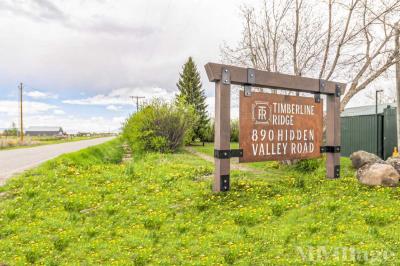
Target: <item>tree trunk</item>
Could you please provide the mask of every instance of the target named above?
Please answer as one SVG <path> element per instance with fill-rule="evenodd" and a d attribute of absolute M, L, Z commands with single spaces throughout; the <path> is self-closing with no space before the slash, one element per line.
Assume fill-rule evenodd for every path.
<path fill-rule="evenodd" d="M 353 96 L 356 94 L 355 89 L 356 85 L 355 84 L 351 84 L 351 86 L 347 93 L 344 96 L 341 101 L 340 110 L 340 112 L 343 112 L 346 106 Z"/>

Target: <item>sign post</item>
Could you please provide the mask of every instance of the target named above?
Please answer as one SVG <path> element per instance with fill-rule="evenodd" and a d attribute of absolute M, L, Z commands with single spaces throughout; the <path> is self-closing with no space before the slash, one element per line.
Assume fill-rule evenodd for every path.
<path fill-rule="evenodd" d="M 340 96 L 344 90 L 345 84 L 341 83 L 258 70 L 213 63 L 208 63 L 205 67 L 209 80 L 215 83 L 215 142 L 214 146 L 215 168 L 215 173 L 213 190 L 217 192 L 230 190 L 230 157 L 239 157 L 241 162 L 275 160 L 299 159 L 317 157 L 322 153 L 327 153 L 326 166 L 326 174 L 328 178 L 338 178 L 340 174 Z M 230 89 L 232 84 L 245 86 L 240 96 L 240 149 L 236 150 L 230 149 Z M 251 86 L 303 92 L 314 93 L 315 98 L 300 97 L 252 92 Z M 321 145 L 323 139 L 322 132 L 322 117 L 323 107 L 320 95 L 327 94 L 327 105 L 326 146 Z"/>
<path fill-rule="evenodd" d="M 214 182 L 213 191 L 229 191 L 230 182 L 229 174 L 230 172 L 230 155 L 229 157 L 230 149 L 230 97 L 231 93 L 230 78 L 230 74 L 228 69 L 223 69 L 223 75 L 222 80 L 216 82 L 215 97 L 215 134 L 214 138 L 215 158 L 215 173 Z"/>
<path fill-rule="evenodd" d="M 325 149 L 327 153 L 326 160 L 326 174 L 328 178 L 340 178 L 340 135 L 341 131 L 340 126 L 340 93 L 339 96 L 335 95 L 327 95 L 327 102 L 326 135 L 326 143 L 327 145 Z M 330 152 L 327 151 L 330 149 Z"/>

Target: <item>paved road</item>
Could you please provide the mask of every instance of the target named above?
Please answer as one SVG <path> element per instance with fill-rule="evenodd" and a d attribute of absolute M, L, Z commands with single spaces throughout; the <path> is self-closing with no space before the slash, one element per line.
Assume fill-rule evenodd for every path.
<path fill-rule="evenodd" d="M 62 154 L 71 152 L 79 150 L 84 148 L 102 143 L 110 140 L 114 137 L 107 137 L 105 138 L 99 138 L 88 140 L 41 146 L 29 148 L 25 148 L 9 150 L 0 151 L 0 186 L 4 184 L 6 179 L 10 178 L 13 175 L 34 167 L 48 160 L 56 157 Z"/>

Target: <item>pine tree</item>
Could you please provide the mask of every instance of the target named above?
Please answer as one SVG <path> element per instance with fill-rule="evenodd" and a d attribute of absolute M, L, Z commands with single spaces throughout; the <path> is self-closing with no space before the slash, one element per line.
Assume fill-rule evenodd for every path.
<path fill-rule="evenodd" d="M 204 141 L 204 134 L 208 124 L 209 120 L 207 112 L 206 96 L 200 80 L 200 75 L 194 62 L 192 58 L 193 57 L 189 57 L 187 62 L 184 64 L 182 73 L 180 73 L 180 78 L 177 84 L 179 90 L 179 94 L 177 96 L 177 101 L 184 103 L 182 104 L 192 105 L 198 118 L 193 129 L 194 132 L 192 141 L 198 138 L 202 141 Z"/>

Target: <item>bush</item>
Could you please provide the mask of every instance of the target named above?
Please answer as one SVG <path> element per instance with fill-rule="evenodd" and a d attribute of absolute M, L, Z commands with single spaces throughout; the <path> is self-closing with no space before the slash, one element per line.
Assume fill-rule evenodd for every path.
<path fill-rule="evenodd" d="M 230 125 L 231 129 L 230 140 L 232 142 L 238 142 L 239 140 L 239 123 L 238 119 L 234 119 L 236 120 L 231 120 Z"/>
<path fill-rule="evenodd" d="M 126 122 L 123 128 L 123 135 L 134 151 L 174 152 L 182 146 L 185 140 L 191 139 L 189 135 L 195 119 L 193 108 L 181 105 L 175 105 L 158 100 L 154 100 L 148 104 L 138 112 L 132 115 Z"/>
<path fill-rule="evenodd" d="M 214 140 L 215 126 L 214 121 L 209 121 L 205 129 L 204 130 L 204 141 L 207 142 L 214 142 Z"/>
<path fill-rule="evenodd" d="M 214 142 L 215 126 L 215 125 L 214 121 L 209 121 L 209 122 L 204 132 L 204 141 L 207 142 Z M 230 141 L 232 142 L 238 142 L 239 140 L 239 123 L 238 119 L 235 119 L 230 122 L 231 132 L 230 137 Z"/>
<path fill-rule="evenodd" d="M 305 159 L 301 160 L 292 166 L 295 168 L 294 169 L 300 172 L 306 173 L 315 171 L 316 170 L 322 165 L 322 160 L 320 159 Z"/>

